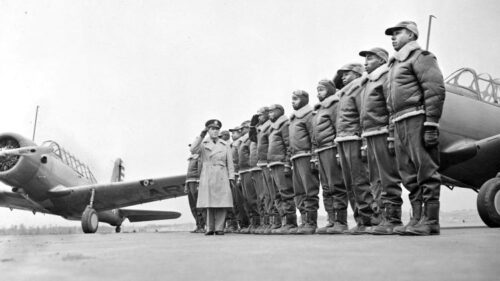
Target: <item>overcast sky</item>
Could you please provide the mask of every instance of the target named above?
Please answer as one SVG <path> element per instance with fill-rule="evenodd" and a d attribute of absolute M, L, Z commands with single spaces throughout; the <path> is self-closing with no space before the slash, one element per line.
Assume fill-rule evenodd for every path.
<path fill-rule="evenodd" d="M 12 131 L 31 138 L 35 108 L 39 105 L 40 111 L 36 141 L 55 140 L 90 166 L 99 181 L 109 181 L 114 158 L 121 157 L 125 160 L 127 180 L 182 174 L 187 170 L 188 145 L 199 132 L 208 118 L 219 118 L 225 130 L 247 120 L 261 106 L 276 103 L 283 104 L 289 115 L 291 108 L 291 92 L 295 89 L 304 89 L 312 95 L 311 102 L 317 102 L 315 88 L 320 79 L 333 77 L 336 69 L 349 62 L 364 62 L 358 54 L 361 50 L 378 46 L 393 52 L 389 37 L 384 35 L 384 30 L 402 20 L 414 20 L 420 29 L 419 43 L 425 48 L 428 18 L 432 14 L 438 18 L 433 20 L 430 49 L 436 56 L 445 76 L 462 67 L 471 67 L 499 78 L 500 44 L 498 33 L 500 5 L 497 1 L 282 1 L 0 1 L 0 92 L 2 96 L 0 115 L 0 132 Z M 0 226 L 23 223 L 31 225 L 46 224 L 79 225 L 54 216 L 35 215 L 22 211 L 10 211 L 0 208 Z M 442 210 L 475 209 L 475 193 L 469 190 L 442 191 Z M 182 211 L 183 216 L 175 222 L 192 221 L 186 198 L 143 205 L 139 208 Z M 0 185 L 1 189 L 10 190 L 8 186 Z"/>

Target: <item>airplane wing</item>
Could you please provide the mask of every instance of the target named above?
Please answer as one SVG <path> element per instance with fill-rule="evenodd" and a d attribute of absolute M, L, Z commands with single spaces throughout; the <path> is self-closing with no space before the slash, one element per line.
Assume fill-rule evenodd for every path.
<path fill-rule="evenodd" d="M 152 179 L 148 179 L 125 182 L 116 182 L 105 184 L 98 184 L 83 186 L 64 188 L 56 192 L 69 193 L 70 196 L 83 204 L 90 202 L 92 190 L 94 190 L 94 198 L 93 205 L 94 209 L 98 211 L 118 208 L 166 199 L 187 195 L 184 193 L 185 175 L 167 177 Z"/>
<path fill-rule="evenodd" d="M 162 211 L 137 210 L 125 209 L 119 209 L 120 214 L 131 222 L 148 221 L 154 220 L 175 219 L 181 216 L 180 212 Z"/>
<path fill-rule="evenodd" d="M 38 205 L 31 202 L 25 198 L 20 194 L 12 192 L 4 191 L 0 191 L 0 207 L 4 207 L 12 209 L 16 209 L 41 212 L 46 212 L 46 210 L 45 210 Z"/>

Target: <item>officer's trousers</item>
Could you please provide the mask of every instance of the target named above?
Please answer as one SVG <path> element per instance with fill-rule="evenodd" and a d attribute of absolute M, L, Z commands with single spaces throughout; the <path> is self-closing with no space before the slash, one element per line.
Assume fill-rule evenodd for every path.
<path fill-rule="evenodd" d="M 294 200 L 294 192 L 293 187 L 292 180 L 291 176 L 285 175 L 284 169 L 284 165 L 278 164 L 270 167 L 271 182 L 270 187 L 271 185 L 276 195 L 275 200 L 275 204 L 282 217 L 283 216 L 297 213 L 296 212 L 296 208 Z"/>
<path fill-rule="evenodd" d="M 250 171 L 240 174 L 241 183 L 242 187 L 245 204 L 244 204 L 247 215 L 250 218 L 258 217 L 259 213 L 257 203 L 257 194 L 252 177 L 252 175 Z"/>
<path fill-rule="evenodd" d="M 355 216 L 358 223 L 365 225 L 369 225 L 373 214 L 372 204 L 373 202 L 373 196 L 371 192 L 368 175 L 367 166 L 362 160 L 360 151 L 361 145 L 361 140 L 352 140 L 340 142 L 337 145 L 339 152 L 344 181 L 344 182 L 348 190 L 349 198 L 351 205 L 355 200 Z M 358 217 L 356 218 L 356 213 Z"/>
<path fill-rule="evenodd" d="M 203 226 L 204 222 L 203 217 L 207 214 L 204 214 L 204 209 L 196 208 L 196 204 L 198 196 L 198 190 L 199 182 L 191 181 L 186 183 L 188 192 L 188 199 L 191 211 L 194 218 L 197 226 Z"/>
<path fill-rule="evenodd" d="M 210 231 L 223 231 L 224 229 L 226 214 L 227 210 L 224 208 L 207 208 L 207 230 Z"/>
<path fill-rule="evenodd" d="M 380 134 L 367 137 L 367 153 L 370 184 L 375 201 L 381 206 L 387 204 L 402 206 L 402 200 L 401 195 L 402 191 L 400 185 L 399 185 L 401 181 L 397 169 L 395 157 L 389 153 L 387 142 L 388 134 Z"/>
<path fill-rule="evenodd" d="M 312 174 L 310 161 L 312 156 L 302 156 L 304 157 L 299 157 L 292 160 L 293 168 L 293 181 L 294 193 L 297 206 L 301 214 L 309 212 L 317 212 L 319 205 L 319 183 L 316 177 Z"/>
<path fill-rule="evenodd" d="M 336 146 L 328 149 L 318 152 L 319 168 L 320 178 L 323 191 L 322 193 L 324 206 L 327 213 L 332 213 L 336 210 L 345 210 L 347 207 L 347 190 L 343 180 L 341 167 L 337 162 L 336 158 L 337 150 Z"/>
<path fill-rule="evenodd" d="M 439 164 L 439 147 L 425 148 L 423 144 L 424 125 L 425 115 L 418 115 L 395 122 L 395 147 L 397 164 L 398 170 L 404 185 L 409 192 L 409 198 L 412 203 L 420 203 L 439 202 L 440 194 L 441 178 L 438 172 Z"/>

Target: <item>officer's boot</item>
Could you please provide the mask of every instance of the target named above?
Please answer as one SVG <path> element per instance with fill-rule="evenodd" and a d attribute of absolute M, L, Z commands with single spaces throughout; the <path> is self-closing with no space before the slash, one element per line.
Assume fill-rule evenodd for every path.
<path fill-rule="evenodd" d="M 296 231 L 297 225 L 297 218 L 296 214 L 287 214 L 285 217 L 285 223 L 278 229 L 273 233 L 276 234 L 281 235 L 288 234 L 289 234 L 290 230 L 295 229 Z"/>
<path fill-rule="evenodd" d="M 419 222 L 419 223 L 413 226 L 409 226 L 406 230 L 406 233 L 410 235 L 439 235 L 440 233 L 439 215 L 440 203 L 438 202 L 429 202 L 424 204 L 424 214 L 423 218 Z"/>
<path fill-rule="evenodd" d="M 313 234 L 315 233 L 317 226 L 317 211 L 310 211 L 306 213 L 306 224 L 300 229 L 298 229 L 296 234 L 300 235 L 303 234 L 309 234 L 307 235 Z"/>
<path fill-rule="evenodd" d="M 345 209 L 343 210 L 336 210 L 335 213 L 336 213 L 335 218 L 334 226 L 331 228 L 327 229 L 327 234 L 342 234 L 348 229 L 347 218 L 347 210 Z"/>
<path fill-rule="evenodd" d="M 329 212 L 328 213 L 328 219 L 327 224 L 323 227 L 317 229 L 316 232 L 318 234 L 327 234 L 327 231 L 328 229 L 333 227 L 335 222 L 335 212 L 333 211 Z"/>
<path fill-rule="evenodd" d="M 298 230 L 304 227 L 306 222 L 306 215 L 305 213 L 301 213 L 300 216 L 300 225 L 297 226 L 297 225 L 293 228 L 289 229 L 288 233 L 286 234 L 296 234 Z"/>
<path fill-rule="evenodd" d="M 270 227 L 263 233 L 268 235 L 273 233 L 273 231 L 280 228 L 281 226 L 281 218 L 279 214 L 276 214 L 270 217 Z"/>
<path fill-rule="evenodd" d="M 412 215 L 409 222 L 405 225 L 398 226 L 394 227 L 393 232 L 396 234 L 403 235 L 407 235 L 406 230 L 409 226 L 413 226 L 417 224 L 420 220 L 422 216 L 422 211 L 423 211 L 421 202 L 414 202 L 410 205 L 412 205 Z"/>
<path fill-rule="evenodd" d="M 401 217 L 401 206 L 397 205 L 390 204 L 386 204 L 385 209 L 383 213 L 383 219 L 382 223 L 378 225 L 373 227 L 371 233 L 375 235 L 390 235 L 394 234 L 394 228 L 402 226 Z"/>

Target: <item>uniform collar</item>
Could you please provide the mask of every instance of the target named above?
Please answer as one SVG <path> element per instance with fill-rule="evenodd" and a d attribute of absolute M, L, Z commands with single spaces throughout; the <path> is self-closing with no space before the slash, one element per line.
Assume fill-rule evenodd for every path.
<path fill-rule="evenodd" d="M 320 103 L 323 108 L 327 108 L 329 107 L 335 102 L 339 101 L 339 97 L 338 97 L 337 93 L 326 98 L 321 102 Z"/>
<path fill-rule="evenodd" d="M 249 134 L 247 132 L 246 134 L 240 137 L 239 140 L 241 140 L 241 144 L 242 143 L 246 142 L 249 138 Z"/>
<path fill-rule="evenodd" d="M 400 62 L 404 61 L 409 57 L 411 53 L 415 50 L 422 49 L 416 41 L 411 41 L 404 46 L 398 51 L 394 53 L 392 57 L 389 60 L 389 64 L 393 63 L 396 59 Z"/>
<path fill-rule="evenodd" d="M 295 118 L 293 117 L 302 118 L 309 113 L 313 111 L 313 108 L 308 104 L 298 110 L 294 111 L 291 115 L 290 119 L 291 119 Z"/>
<path fill-rule="evenodd" d="M 261 125 L 260 125 L 258 129 L 261 131 L 267 131 L 269 127 L 270 127 L 272 122 L 269 120 L 266 121 L 266 122 Z"/>
<path fill-rule="evenodd" d="M 288 120 L 287 116 L 283 115 L 279 117 L 276 121 L 271 124 L 273 125 L 271 125 L 273 129 L 278 129 L 284 122 L 288 121 Z"/>
<path fill-rule="evenodd" d="M 388 72 L 389 68 L 388 68 L 387 64 L 385 64 L 380 66 L 369 74 L 368 75 L 368 79 L 373 82 L 379 80 L 384 74 Z"/>

